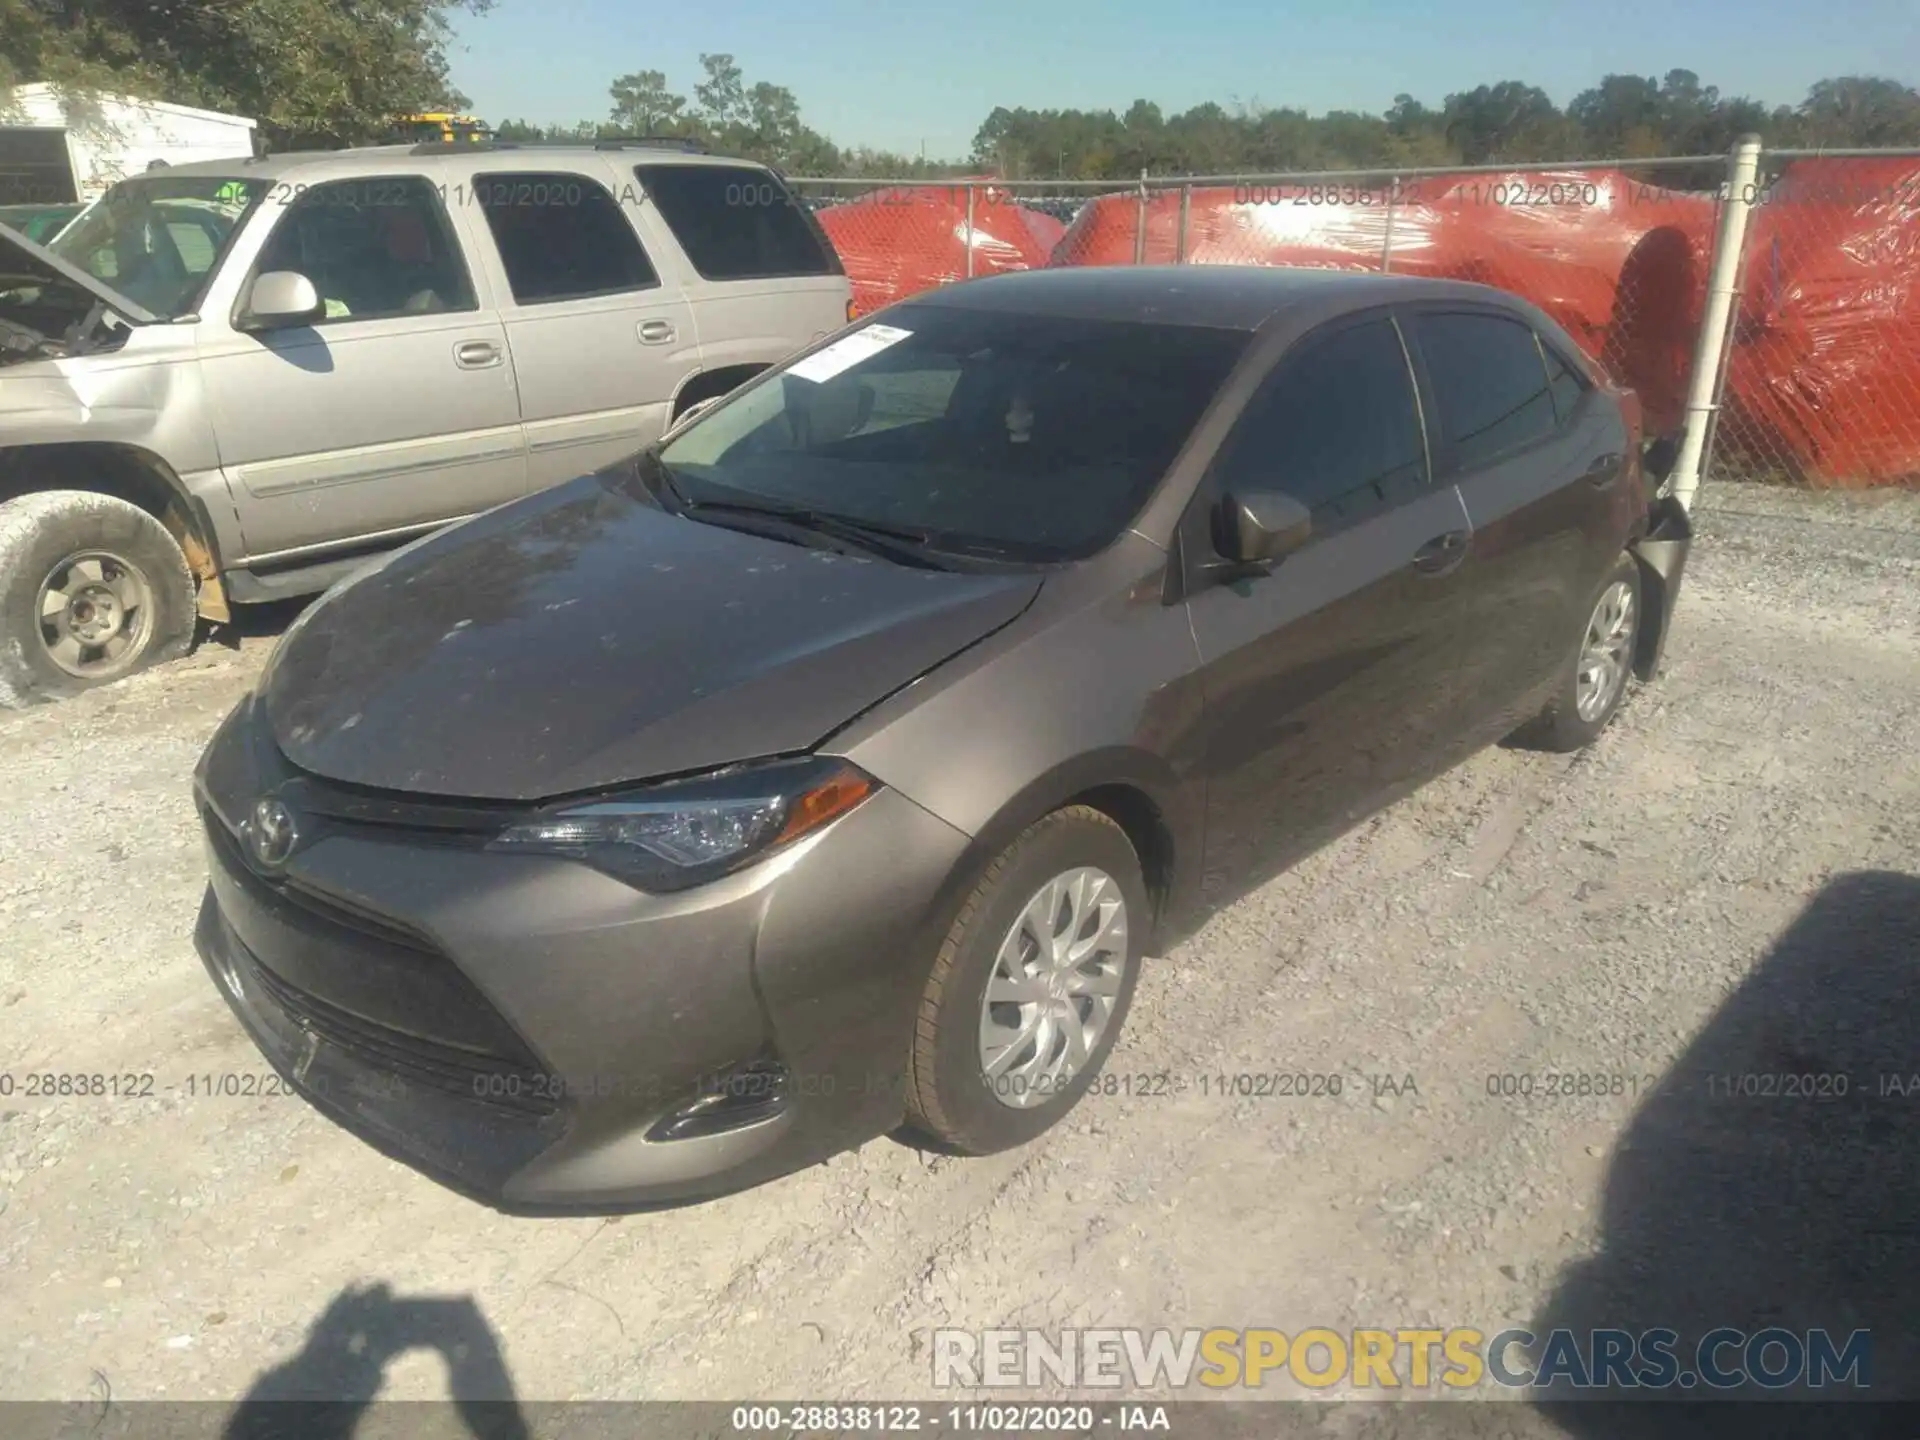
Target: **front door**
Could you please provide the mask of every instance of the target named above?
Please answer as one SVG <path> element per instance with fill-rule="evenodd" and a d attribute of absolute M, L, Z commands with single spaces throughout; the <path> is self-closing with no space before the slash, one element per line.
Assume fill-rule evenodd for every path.
<path fill-rule="evenodd" d="M 315 184 L 280 210 L 240 292 L 241 326 L 212 313 L 200 321 L 202 372 L 222 462 L 247 544 L 245 563 L 323 559 L 326 550 L 474 514 L 524 493 L 526 469 L 511 359 L 501 318 L 484 304 L 436 187 L 420 177 L 392 176 Z M 270 271 L 298 271 L 313 282 L 327 310 L 312 323 L 249 333 L 243 315 L 253 278 Z"/>
<path fill-rule="evenodd" d="M 1452 673 L 1461 639 L 1452 628 L 1460 610 L 1459 566 L 1470 545 L 1468 517 L 1457 489 L 1433 485 L 1410 359 L 1393 318 L 1376 314 L 1308 337 L 1291 349 L 1252 400 L 1225 444 L 1197 503 L 1238 491 L 1278 488 L 1304 503 L 1313 516 L 1313 538 L 1265 574 L 1200 589 L 1188 602 L 1205 685 L 1208 810 L 1206 837 L 1207 902 L 1220 903 L 1283 868 L 1361 819 L 1419 766 L 1458 707 Z"/>

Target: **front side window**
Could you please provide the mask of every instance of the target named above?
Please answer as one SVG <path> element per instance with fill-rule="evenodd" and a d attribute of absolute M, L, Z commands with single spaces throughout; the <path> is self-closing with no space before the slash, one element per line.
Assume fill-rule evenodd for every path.
<path fill-rule="evenodd" d="M 948 535 L 1036 563 L 1082 558 L 1112 543 L 1143 506 L 1246 345 L 1245 332 L 910 305 L 890 311 L 887 324 L 859 326 L 795 365 L 758 381 L 667 444 L 659 457 L 691 499 L 807 508 L 876 524 Z"/>
<path fill-rule="evenodd" d="M 1427 482 L 1425 445 L 1414 384 L 1399 334 L 1392 322 L 1384 319 L 1359 324 L 1304 342 L 1251 401 L 1225 447 L 1216 475 L 1221 489 L 1276 489 L 1292 496 L 1313 513 L 1316 529 L 1327 529 L 1408 497 Z"/>
<path fill-rule="evenodd" d="M 325 305 L 325 318 L 318 323 L 476 310 L 472 281 L 434 187 L 420 177 L 381 177 L 321 183 L 304 189 L 281 216 L 255 265 L 255 274 L 291 270 L 311 280 Z"/>
<path fill-rule="evenodd" d="M 270 183 L 262 179 L 162 176 L 119 181 L 46 245 L 50 252 L 164 319 L 175 319 L 196 309 L 204 287 L 243 219 L 266 195 Z"/>
<path fill-rule="evenodd" d="M 817 223 L 773 173 L 756 167 L 691 164 L 636 165 L 634 174 L 703 279 L 719 281 L 841 274 L 836 254 Z"/>
<path fill-rule="evenodd" d="M 501 172 L 476 177 L 473 188 L 505 268 L 516 304 L 527 305 L 623 293 L 657 286 L 659 277 L 612 193 L 588 176 L 565 172 Z"/>
<path fill-rule="evenodd" d="M 1460 466 L 1471 470 L 1553 433 L 1557 426 L 1555 406 L 1540 348 L 1531 329 L 1519 321 L 1480 313 L 1424 314 L 1418 320 L 1420 342 L 1438 402 L 1441 422 L 1455 446 Z"/>

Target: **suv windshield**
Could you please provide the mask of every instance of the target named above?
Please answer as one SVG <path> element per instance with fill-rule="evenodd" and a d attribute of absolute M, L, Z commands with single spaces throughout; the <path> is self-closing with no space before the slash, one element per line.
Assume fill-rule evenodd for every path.
<path fill-rule="evenodd" d="M 266 180 L 224 177 L 158 175 L 120 181 L 45 247 L 53 254 L 166 320 L 191 313 L 239 221 L 268 189 Z"/>
<path fill-rule="evenodd" d="M 903 304 L 783 371 L 760 380 L 668 442 L 658 456 L 691 500 L 793 507 L 899 529 L 964 538 L 1037 563 L 1083 558 L 1109 545 L 1136 515 L 1245 347 L 1246 332 Z"/>

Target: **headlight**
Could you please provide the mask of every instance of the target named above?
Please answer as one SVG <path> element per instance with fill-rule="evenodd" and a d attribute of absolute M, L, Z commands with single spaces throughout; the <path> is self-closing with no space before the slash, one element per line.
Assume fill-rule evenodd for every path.
<path fill-rule="evenodd" d="M 577 859 L 638 888 L 655 892 L 684 890 L 735 871 L 788 845 L 855 808 L 879 787 L 877 782 L 852 765 L 834 758 L 812 758 L 748 766 L 710 776 L 652 786 L 621 797 L 560 808 L 511 826 L 490 842 L 488 849 L 554 854 Z"/>

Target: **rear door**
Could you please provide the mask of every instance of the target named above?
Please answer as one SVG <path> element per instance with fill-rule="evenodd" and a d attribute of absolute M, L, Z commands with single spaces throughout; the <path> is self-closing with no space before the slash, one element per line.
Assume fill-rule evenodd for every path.
<path fill-rule="evenodd" d="M 707 370 L 773 364 L 846 324 L 851 291 L 836 252 L 813 216 L 770 170 L 741 164 L 663 161 L 634 165 L 633 176 L 643 188 L 648 212 L 666 224 L 694 273 L 703 365 Z"/>
<path fill-rule="evenodd" d="M 1460 707 L 1454 679 L 1460 605 L 1459 559 L 1468 544 L 1468 519 L 1457 489 L 1431 481 L 1415 378 L 1401 334 L 1390 314 L 1375 313 L 1316 332 L 1295 345 L 1247 405 L 1195 500 L 1208 513 L 1222 494 L 1244 490 L 1281 489 L 1310 508 L 1315 533 L 1306 545 L 1266 573 L 1198 590 L 1188 602 L 1205 688 L 1208 782 L 1207 869 L 1211 900 L 1290 863 L 1363 816 L 1420 767 Z M 1190 511 L 1183 546 L 1196 532 Z"/>
<path fill-rule="evenodd" d="M 663 433 L 679 386 L 700 368 L 700 344 L 683 279 L 657 244 L 648 244 L 637 189 L 595 158 L 572 158 L 537 164 L 538 152 L 526 152 L 517 168 L 483 160 L 460 166 L 464 216 L 497 279 L 526 440 L 529 487 L 540 490 L 633 454 Z"/>
<path fill-rule="evenodd" d="M 1471 668 L 1470 694 L 1481 700 L 1472 728 L 1475 739 L 1496 736 L 1529 717 L 1576 641 L 1588 597 L 1619 553 L 1633 497 L 1628 435 L 1618 407 L 1554 342 L 1504 308 L 1419 307 L 1409 327 L 1427 384 L 1436 430 L 1436 471 L 1461 491 L 1475 537 L 1463 570 L 1469 610 L 1465 622 L 1477 639 L 1466 659 Z"/>

